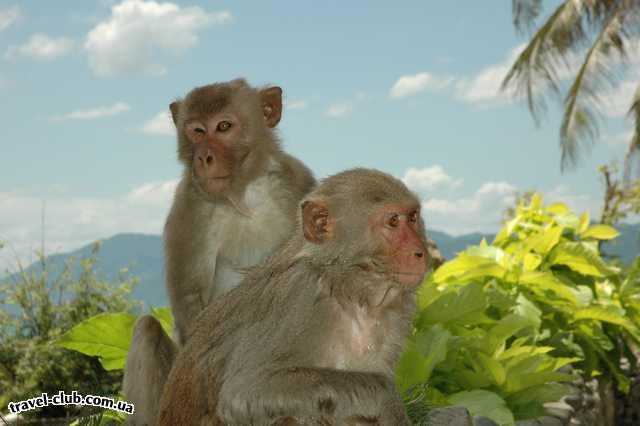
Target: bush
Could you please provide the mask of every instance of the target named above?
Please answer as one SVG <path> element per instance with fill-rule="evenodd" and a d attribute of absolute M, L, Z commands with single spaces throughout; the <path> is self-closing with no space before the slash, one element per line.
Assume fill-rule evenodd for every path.
<path fill-rule="evenodd" d="M 56 278 L 49 277 L 45 257 L 40 255 L 42 268 L 26 270 L 18 264 L 18 272 L 0 282 L 0 376 L 0 407 L 6 407 L 8 402 L 30 398 L 45 392 L 52 394 L 62 390 L 68 391 L 75 390 L 83 394 L 116 395 L 119 391 L 122 378 L 121 372 L 109 372 L 102 368 L 98 360 L 60 347 L 56 341 L 77 323 L 101 313 L 110 312 L 131 312 L 138 308 L 138 303 L 130 301 L 128 296 L 136 282 L 123 270 L 117 283 L 111 283 L 98 279 L 95 268 L 99 244 L 95 244 L 91 257 L 79 261 L 69 260 L 60 274 Z M 37 412 L 31 411 L 24 414 L 45 417 L 56 417 L 77 414 L 79 407 L 67 406 L 49 406 Z M 79 263 L 80 274 L 73 273 Z"/>
<path fill-rule="evenodd" d="M 543 402 L 557 400 L 568 391 L 560 382 L 572 380 L 572 376 L 558 371 L 564 365 L 571 364 L 577 372 L 587 377 L 600 376 L 612 378 L 621 391 L 629 390 L 629 379 L 621 372 L 619 362 L 623 355 L 636 365 L 631 345 L 640 343 L 640 260 L 624 272 L 601 258 L 599 251 L 599 242 L 616 238 L 617 230 L 605 225 L 591 225 L 588 214 L 578 217 L 561 203 L 544 207 L 540 196 L 535 194 L 529 203 L 519 203 L 512 219 L 507 222 L 490 246 L 485 241 L 462 252 L 439 268 L 420 289 L 415 329 L 408 349 L 402 356 L 398 373 L 398 385 L 412 403 L 431 406 L 446 405 L 464 405 L 474 414 L 484 415 L 501 424 L 513 424 L 514 420 L 531 418 L 543 414 Z"/>

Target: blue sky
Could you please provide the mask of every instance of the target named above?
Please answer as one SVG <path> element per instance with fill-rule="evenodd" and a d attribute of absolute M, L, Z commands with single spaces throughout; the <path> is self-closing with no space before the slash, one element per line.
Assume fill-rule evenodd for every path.
<path fill-rule="evenodd" d="M 87 242 L 122 232 L 160 233 L 180 170 L 176 160 L 174 133 L 168 117 L 168 103 L 196 86 L 243 76 L 256 85 L 272 83 L 283 87 L 287 106 L 279 127 L 286 149 L 304 161 L 320 177 L 354 166 L 376 167 L 402 178 L 423 197 L 427 226 L 455 234 L 497 229 L 503 207 L 511 202 L 515 190 L 539 189 L 550 199 L 562 199 L 578 209 L 598 214 L 602 189 L 595 168 L 623 155 L 630 126 L 622 117 L 632 94 L 631 78 L 610 94 L 600 143 L 596 144 L 576 171 L 560 174 L 558 139 L 559 108 L 552 106 L 540 128 L 536 128 L 525 107 L 496 90 L 517 50 L 525 40 L 516 36 L 512 26 L 510 2 L 426 1 L 315 2 L 310 0 L 269 2 L 119 0 L 90 2 L 78 0 L 50 1 L 0 1 L 0 239 L 10 243 L 0 254 L 0 264 L 16 254 L 27 261 L 40 240 L 41 207 L 45 202 L 46 248 L 49 252 L 72 249 Z M 546 13 L 558 2 L 545 2 Z"/>

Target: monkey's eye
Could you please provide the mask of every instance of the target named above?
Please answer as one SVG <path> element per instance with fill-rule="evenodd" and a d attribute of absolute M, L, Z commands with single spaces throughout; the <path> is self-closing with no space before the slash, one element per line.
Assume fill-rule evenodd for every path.
<path fill-rule="evenodd" d="M 205 129 L 204 129 L 201 127 L 197 127 L 193 128 L 193 130 L 195 133 L 201 134 L 205 134 L 206 133 Z"/>
<path fill-rule="evenodd" d="M 417 223 L 419 218 L 419 214 L 416 210 L 409 215 L 409 221 L 412 223 Z"/>
<path fill-rule="evenodd" d="M 232 127 L 232 123 L 228 121 L 224 120 L 225 121 L 221 121 L 217 126 L 217 130 L 221 132 L 224 132 L 228 130 Z"/>
<path fill-rule="evenodd" d="M 399 224 L 400 220 L 399 219 L 399 215 L 397 214 L 393 214 L 388 218 L 387 223 L 387 225 L 393 228 L 396 228 Z"/>

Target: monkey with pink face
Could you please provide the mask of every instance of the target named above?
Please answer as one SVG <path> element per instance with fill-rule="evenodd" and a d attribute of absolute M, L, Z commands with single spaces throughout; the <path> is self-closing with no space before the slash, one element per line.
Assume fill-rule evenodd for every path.
<path fill-rule="evenodd" d="M 135 414 L 128 419 L 128 424 L 141 425 L 153 424 L 157 415 L 160 393 L 176 354 L 186 340 L 195 318 L 211 300 L 236 286 L 243 277 L 243 271 L 261 261 L 286 239 L 295 228 L 297 207 L 300 200 L 316 184 L 312 174 L 300 161 L 282 151 L 275 129 L 282 116 L 282 91 L 279 87 L 253 88 L 243 79 L 194 88 L 184 99 L 171 103 L 170 108 L 178 139 L 178 157 L 184 168 L 164 230 L 166 285 L 175 322 L 175 344 L 163 331 L 158 321 L 148 315 L 137 320 L 125 370 L 123 392 L 135 406 Z"/>
<path fill-rule="evenodd" d="M 159 425 L 365 425 L 398 426 L 409 424 L 402 401 L 394 386 L 394 370 L 410 327 L 415 308 L 415 291 L 427 272 L 428 252 L 419 200 L 397 179 L 375 170 L 353 169 L 328 178 L 302 200 L 298 209 L 298 225 L 290 239 L 265 261 L 252 269 L 239 286 L 213 301 L 198 318 L 166 381 L 160 405 Z"/>

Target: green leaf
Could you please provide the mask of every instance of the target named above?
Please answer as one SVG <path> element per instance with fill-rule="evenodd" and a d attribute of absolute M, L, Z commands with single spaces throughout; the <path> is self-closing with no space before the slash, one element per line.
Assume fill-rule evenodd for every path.
<path fill-rule="evenodd" d="M 174 318 L 171 311 L 171 307 L 161 307 L 159 308 L 152 308 L 151 311 L 152 316 L 156 318 L 160 323 L 167 336 L 171 336 L 173 332 L 174 324 Z"/>
<path fill-rule="evenodd" d="M 460 276 L 464 274 L 467 274 L 477 268 L 485 267 L 498 266 L 494 260 L 483 257 L 466 255 L 462 253 L 455 258 L 445 263 L 441 266 L 438 269 L 433 275 L 433 280 L 437 283 L 441 283 L 445 281 L 449 278 Z"/>
<path fill-rule="evenodd" d="M 581 233 L 581 237 L 586 239 L 591 238 L 599 240 L 610 240 L 615 238 L 619 236 L 619 232 L 614 228 L 607 225 L 599 224 L 589 227 L 585 232 Z"/>
<path fill-rule="evenodd" d="M 543 406 L 544 403 L 557 401 L 571 392 L 571 388 L 566 385 L 558 383 L 547 383 L 542 385 L 532 387 L 508 396 L 506 399 L 509 406 L 513 408 L 514 412 L 518 418 L 527 418 L 529 413 L 540 413 L 544 411 Z"/>
<path fill-rule="evenodd" d="M 488 371 L 496 384 L 500 386 L 505 382 L 506 376 L 506 370 L 498 360 L 492 358 L 481 352 L 477 352 L 476 357 L 484 371 Z"/>
<path fill-rule="evenodd" d="M 550 371 L 539 371 L 530 373 L 516 374 L 518 372 L 510 369 L 509 372 L 506 384 L 506 390 L 509 395 L 519 391 L 548 383 L 549 382 L 570 382 L 575 379 L 572 375 Z"/>
<path fill-rule="evenodd" d="M 525 271 L 532 271 L 538 268 L 542 261 L 542 256 L 539 255 L 534 253 L 526 253 L 523 260 L 523 267 Z"/>
<path fill-rule="evenodd" d="M 590 223 L 590 217 L 589 212 L 585 212 L 580 216 L 580 220 L 579 225 L 577 231 L 579 234 L 583 234 L 588 228 Z"/>
<path fill-rule="evenodd" d="M 575 271 L 585 275 L 600 277 L 613 271 L 602 260 L 598 254 L 594 252 L 582 243 L 565 242 L 558 245 L 557 249 L 551 259 L 553 263 L 558 264 L 565 265 Z"/>
<path fill-rule="evenodd" d="M 532 235 L 529 239 L 527 246 L 528 249 L 531 249 L 544 256 L 550 252 L 559 242 L 563 232 L 563 228 L 559 226 L 554 226 L 547 229 L 541 233 Z"/>
<path fill-rule="evenodd" d="M 606 306 L 593 306 L 586 308 L 580 309 L 574 312 L 573 317 L 574 322 L 582 320 L 593 320 L 606 322 L 617 325 L 622 326 L 640 342 L 640 331 L 636 325 L 630 320 L 626 316 L 625 310 L 613 305 L 608 305 Z"/>
<path fill-rule="evenodd" d="M 550 291 L 560 298 L 569 301 L 572 305 L 577 305 L 578 301 L 576 295 L 576 291 L 559 280 L 550 272 L 531 271 L 533 272 L 526 272 L 520 275 L 519 280 L 520 285 L 525 285 L 530 289 L 536 293 L 538 289 L 546 291 Z"/>
<path fill-rule="evenodd" d="M 492 420 L 501 426 L 511 426 L 515 424 L 514 416 L 507 406 L 505 401 L 496 393 L 485 390 L 475 389 L 477 390 L 465 391 L 456 393 L 449 396 L 448 399 L 451 405 L 463 406 L 470 412 L 472 416 L 484 416 Z"/>
<path fill-rule="evenodd" d="M 429 373 L 427 369 L 424 357 L 416 347 L 414 343 L 410 342 L 400 358 L 396 370 L 396 382 L 401 392 L 404 393 L 412 387 L 425 382 L 428 379 Z"/>
<path fill-rule="evenodd" d="M 570 213 L 570 210 L 565 203 L 557 202 L 547 206 L 545 210 L 549 213 L 556 215 L 564 215 Z"/>
<path fill-rule="evenodd" d="M 509 314 L 504 317 L 493 327 L 489 330 L 488 337 L 491 343 L 488 349 L 488 353 L 494 353 L 497 348 L 506 342 L 506 340 L 521 330 L 532 325 L 536 327 L 539 323 L 539 318 L 537 323 L 528 318 L 515 314 Z"/>
<path fill-rule="evenodd" d="M 425 369 L 424 374 L 427 376 L 420 382 L 426 382 L 428 381 L 435 366 L 446 359 L 448 342 L 452 334 L 440 324 L 436 324 L 425 331 L 420 332 L 415 336 L 416 348 L 421 354 L 424 354 L 424 363 Z"/>
<path fill-rule="evenodd" d="M 430 325 L 438 323 L 446 323 L 473 312 L 482 311 L 486 308 L 486 301 L 484 293 L 481 286 L 477 284 L 470 284 L 460 288 L 453 288 L 446 291 L 426 308 L 421 313 L 418 320 L 418 324 L 425 328 Z"/>
<path fill-rule="evenodd" d="M 134 315 L 126 313 L 108 313 L 95 316 L 80 323 L 59 338 L 57 344 L 62 347 L 77 351 L 90 356 L 98 356 L 103 367 L 107 370 L 116 370 L 124 368 L 127 354 L 132 338 L 133 327 L 136 320 Z"/>

